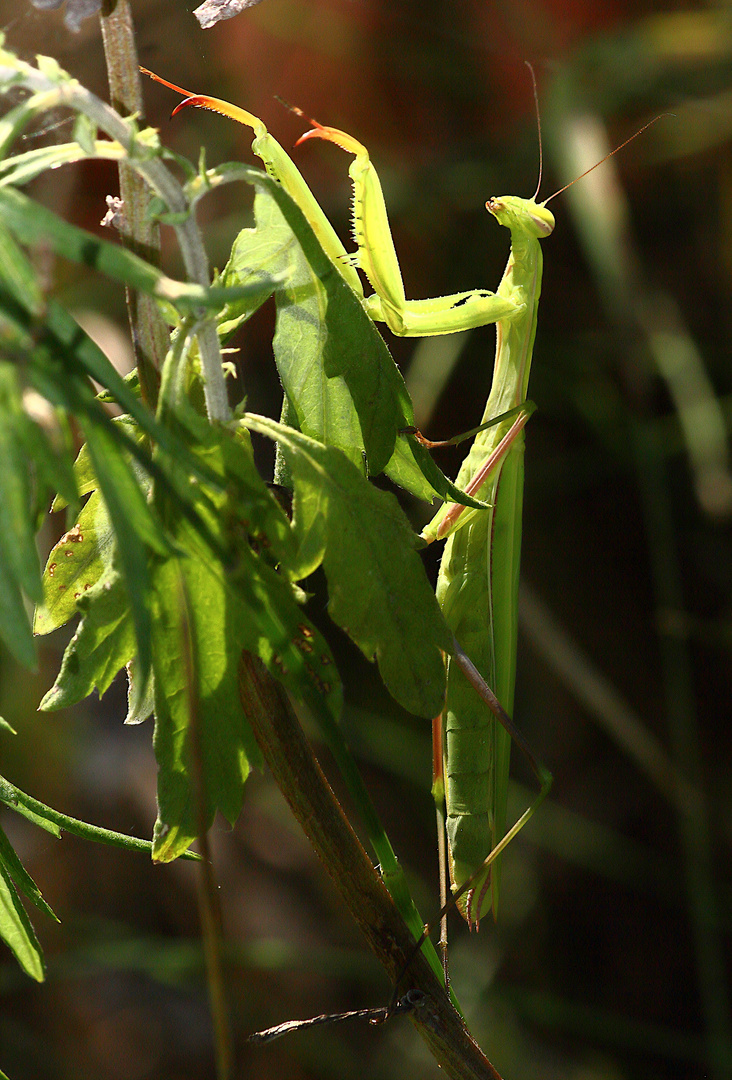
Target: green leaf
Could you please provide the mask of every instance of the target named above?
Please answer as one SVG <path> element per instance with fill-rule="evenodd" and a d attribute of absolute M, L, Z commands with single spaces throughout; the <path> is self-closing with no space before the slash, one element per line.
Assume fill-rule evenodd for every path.
<path fill-rule="evenodd" d="M 434 490 L 444 500 L 479 509 L 490 509 L 490 504 L 472 497 L 464 492 L 445 476 L 436 464 L 427 450 L 412 433 L 405 436 L 412 457 L 424 477 Z M 391 473 L 390 478 L 398 482 Z"/>
<path fill-rule="evenodd" d="M 57 922 L 61 922 L 43 897 L 37 885 L 25 869 L 9 841 L 2 827 L 0 827 L 0 862 L 6 867 L 14 882 L 19 892 L 26 896 L 36 907 Z"/>
<path fill-rule="evenodd" d="M 153 649 L 155 708 L 154 748 L 158 764 L 158 819 L 155 826 L 153 859 L 169 862 L 187 848 L 199 832 L 194 777 L 199 769 L 206 796 L 202 815 L 208 828 L 218 808 L 232 824 L 240 811 L 243 784 L 249 772 L 251 759 L 259 765 L 258 750 L 246 722 L 238 693 L 237 668 L 242 636 L 221 569 L 190 551 L 182 558 L 174 556 L 159 565 L 154 573 L 155 619 L 153 625 Z"/>
<path fill-rule="evenodd" d="M 35 530 L 32 518 L 32 497 L 28 458 L 19 431 L 26 418 L 21 404 L 19 388 L 15 374 L 8 365 L 1 365 L 0 373 L 0 558 L 23 590 L 34 600 L 39 600 L 42 594 L 39 563 L 35 543 Z"/>
<path fill-rule="evenodd" d="M 81 113 L 77 113 L 75 118 L 73 130 L 73 138 L 87 155 L 93 156 L 95 151 L 95 143 L 98 133 L 96 124 L 85 114 Z"/>
<path fill-rule="evenodd" d="M 15 730 L 4 717 L 0 716 L 0 729 L 5 730 L 14 735 L 18 734 Z"/>
<path fill-rule="evenodd" d="M 136 725 L 143 722 L 153 715 L 154 707 L 154 676 L 151 674 L 144 684 L 138 672 L 138 666 L 136 658 L 132 658 L 127 665 L 128 687 L 128 710 L 124 723 L 128 725 Z"/>
<path fill-rule="evenodd" d="M 134 475 L 130 466 L 118 449 L 108 429 L 85 423 L 84 427 L 92 464 L 99 480 L 100 487 L 114 530 L 116 542 L 115 552 L 124 576 L 125 585 L 129 597 L 137 644 L 137 652 L 143 677 L 147 677 L 151 662 L 151 637 L 152 623 L 148 601 L 151 584 L 148 568 L 148 550 L 164 553 L 168 546 L 160 525 L 155 519 L 145 496 Z"/>
<path fill-rule="evenodd" d="M 0 635 L 11 653 L 19 663 L 31 670 L 35 670 L 37 666 L 35 648 L 29 620 L 22 594 L 17 582 L 10 574 L 4 558 L 0 554 Z"/>
<path fill-rule="evenodd" d="M 327 611 L 370 659 L 376 658 L 383 681 L 395 699 L 412 712 L 429 717 L 436 716 L 444 703 L 445 673 L 441 650 L 450 651 L 451 639 L 416 550 L 418 540 L 393 496 L 369 484 L 342 454 L 267 418 L 246 414 L 241 420 L 247 427 L 279 442 L 293 476 L 295 491 L 293 524 L 301 544 L 297 574 L 304 577 L 322 562 L 328 582 L 330 599 Z"/>
<path fill-rule="evenodd" d="M 45 300 L 32 265 L 23 253 L 4 224 L 0 220 L 0 277 L 10 292 L 24 307 L 35 315 L 40 316 L 44 310 Z"/>
<path fill-rule="evenodd" d="M 256 187 L 255 216 L 261 237 L 256 239 L 249 229 L 239 236 L 228 271 L 236 281 L 240 266 L 257 266 L 256 258 L 265 257 L 272 274 L 275 267 L 286 279 L 278 295 L 278 322 L 275 346 L 279 373 L 303 430 L 320 441 L 331 444 L 341 425 L 346 432 L 353 432 L 353 408 L 357 412 L 363 445 L 371 474 L 381 473 L 392 456 L 397 431 L 414 423 L 411 402 L 401 375 L 360 300 L 324 252 L 302 212 L 280 185 L 265 173 L 245 166 L 227 165 L 208 172 L 209 177 L 225 180 L 242 179 Z M 352 404 L 345 402 L 337 387 L 339 378 L 345 382 Z M 358 465 L 354 445 L 341 448 Z M 335 395 L 331 410 L 330 393 Z"/>
<path fill-rule="evenodd" d="M 44 697 L 39 707 L 41 711 L 51 711 L 71 706 L 87 697 L 95 688 L 101 698 L 120 669 L 124 667 L 135 654 L 136 644 L 127 591 L 118 572 L 110 570 L 78 600 L 78 607 L 82 612 L 82 618 L 76 631 L 64 654 L 60 671 L 53 686 Z"/>
<path fill-rule="evenodd" d="M 47 400 L 29 388 L 23 395 L 24 413 L 17 426 L 18 437 L 27 455 L 28 461 L 32 462 L 39 482 L 46 484 L 46 494 L 50 496 L 57 492 L 63 504 L 78 504 L 78 494 L 72 465 L 68 435 L 63 419 Z M 37 491 L 36 503 L 43 493 Z M 35 413 L 40 414 L 38 423 L 34 418 Z M 46 512 L 47 503 L 41 508 Z"/>
<path fill-rule="evenodd" d="M 385 474 L 393 483 L 406 490 L 416 497 L 429 503 L 434 499 L 437 493 L 433 485 L 426 480 L 422 470 L 415 461 L 411 446 L 405 437 L 399 436 L 396 441 L 393 454 L 385 470 Z"/>
<path fill-rule="evenodd" d="M 3 159 L 0 163 L 0 182 L 4 185 L 22 186 L 48 170 L 79 161 L 86 160 L 89 156 L 77 142 L 64 144 L 54 144 L 17 154 Z M 96 143 L 93 157 L 120 160 L 126 156 L 121 146 L 105 139 L 102 144 Z M 0 139 L 3 131 L 3 125 L 0 121 Z"/>
<path fill-rule="evenodd" d="M 261 270 L 284 277 L 284 284 L 276 291 L 277 317 L 273 348 L 278 371 L 285 391 L 295 411 L 297 425 L 307 434 L 327 444 L 339 447 L 360 469 L 364 468 L 365 449 L 358 416 L 348 385 L 342 376 L 328 378 L 325 372 L 325 350 L 329 332 L 325 317 L 329 306 L 328 283 L 317 277 L 275 201 L 267 191 L 257 191 L 255 198 L 256 228 L 242 230 L 234 242 L 229 262 L 223 273 L 223 282 L 228 285 L 242 283 Z M 235 320 L 249 316 L 240 303 L 227 308 L 222 329 L 230 327 Z"/>
<path fill-rule="evenodd" d="M 38 982 L 43 982 L 45 975 L 45 966 L 40 945 L 14 885 L 12 878 L 4 862 L 0 856 L 0 936 L 10 948 L 23 971 Z"/>
<path fill-rule="evenodd" d="M 194 309 L 201 307 L 219 308 L 236 297 L 246 294 L 248 287 L 237 287 L 231 291 L 182 282 L 169 278 L 161 270 L 121 246 L 99 238 L 88 232 L 68 223 L 49 210 L 12 187 L 0 187 L 0 219 L 22 244 L 30 245 L 43 243 L 63 257 L 97 270 L 106 276 L 181 308 Z"/>
<path fill-rule="evenodd" d="M 94 492 L 84 506 L 74 527 L 61 538 L 49 555 L 43 577 L 44 599 L 36 610 L 33 629 L 36 635 L 45 635 L 63 625 L 78 612 L 78 600 L 97 583 L 112 562 L 115 539 L 108 511 L 100 492 Z"/>
<path fill-rule="evenodd" d="M 206 796 L 202 819 L 209 825 L 217 808 L 232 822 L 239 813 L 243 785 L 251 763 L 259 764 L 260 756 L 246 719 L 239 692 L 238 664 L 243 649 L 258 655 L 276 677 L 301 701 L 318 694 L 334 716 L 340 715 L 341 685 L 328 647 L 296 603 L 292 587 L 267 560 L 294 551 L 289 523 L 254 469 L 248 442 L 205 425 L 206 444 L 200 449 L 210 467 L 216 466 L 228 481 L 229 491 L 201 510 L 211 516 L 210 527 L 228 553 L 225 564 L 183 520 L 175 525 L 176 553 L 156 563 L 153 572 L 156 617 L 152 628 L 155 694 L 155 751 L 159 766 L 159 815 L 155 830 L 154 858 L 166 861 L 180 854 L 197 834 L 199 820 L 191 777 L 193 767 L 200 769 Z"/>

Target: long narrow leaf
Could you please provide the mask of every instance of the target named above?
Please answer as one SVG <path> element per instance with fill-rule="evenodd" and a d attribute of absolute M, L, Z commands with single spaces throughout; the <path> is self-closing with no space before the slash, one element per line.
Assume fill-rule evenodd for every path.
<path fill-rule="evenodd" d="M 41 595 L 40 569 L 35 544 L 35 524 L 32 514 L 32 492 L 28 461 L 20 432 L 26 418 L 21 405 L 17 382 L 12 371 L 4 364 L 0 370 L 0 554 L 9 572 L 29 597 L 37 601 Z"/>
<path fill-rule="evenodd" d="M 0 935 L 13 953 L 21 967 L 30 977 L 39 982 L 43 982 L 45 975 L 45 965 L 41 948 L 29 918 L 23 906 L 8 869 L 0 855 Z"/>
<path fill-rule="evenodd" d="M 151 513 L 150 508 L 127 463 L 117 450 L 105 429 L 86 424 L 85 431 L 92 461 L 116 536 L 116 554 L 124 574 L 125 586 L 128 592 L 137 643 L 137 653 L 143 678 L 147 676 L 152 663 L 152 622 L 149 603 L 151 581 L 148 566 L 148 551 L 166 552 L 168 545 Z"/>
<path fill-rule="evenodd" d="M 157 268 L 121 246 L 99 238 L 88 232 L 68 223 L 48 209 L 12 187 L 0 187 L 0 217 L 11 232 L 24 244 L 45 243 L 60 255 L 99 271 L 106 276 L 179 307 L 192 308 L 210 307 L 219 309 L 230 300 L 245 294 L 249 290 L 244 286 L 234 287 L 230 290 L 181 282 L 170 278 Z"/>
<path fill-rule="evenodd" d="M 0 827 L 0 859 L 10 874 L 19 892 L 26 896 L 37 908 L 57 922 L 60 921 L 42 895 L 38 887 L 19 859 L 2 827 Z"/>
<path fill-rule="evenodd" d="M 12 654 L 19 663 L 33 671 L 37 667 L 35 648 L 28 616 L 19 585 L 9 572 L 8 564 L 0 550 L 0 635 Z"/>

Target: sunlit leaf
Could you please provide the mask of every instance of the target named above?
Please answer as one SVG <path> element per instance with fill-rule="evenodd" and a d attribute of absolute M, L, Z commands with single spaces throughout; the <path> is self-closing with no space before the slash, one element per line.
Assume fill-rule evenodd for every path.
<path fill-rule="evenodd" d="M 348 386 L 343 376 L 327 377 L 325 370 L 325 350 L 329 332 L 326 315 L 330 301 L 329 287 L 336 284 L 318 277 L 269 192 L 257 191 L 255 198 L 256 229 L 242 229 L 233 245 L 229 263 L 223 274 L 223 283 L 232 284 L 247 280 L 246 276 L 261 269 L 271 275 L 280 274 L 285 282 L 276 292 L 277 318 L 273 347 L 276 362 L 285 393 L 295 413 L 297 426 L 307 434 L 327 444 L 339 447 L 361 470 L 364 466 L 366 453 L 357 411 Z M 242 306 L 238 303 L 232 307 L 237 313 Z"/>
<path fill-rule="evenodd" d="M 49 555 L 43 577 L 44 600 L 36 611 L 33 630 L 38 635 L 47 634 L 61 626 L 77 613 L 79 599 L 95 585 L 112 561 L 115 539 L 107 508 L 99 492 L 94 492 L 84 506 L 74 527 L 61 538 Z"/>
<path fill-rule="evenodd" d="M 60 671 L 53 686 L 44 697 L 39 708 L 48 711 L 69 707 L 86 697 L 96 689 L 100 697 L 105 693 L 115 676 L 135 656 L 136 642 L 130 611 L 128 595 L 119 573 L 113 570 L 106 572 L 100 580 L 78 599 L 78 608 L 83 614 L 74 636 L 65 650 Z"/>
<path fill-rule="evenodd" d="M 245 414 L 242 421 L 247 427 L 280 442 L 295 483 L 294 527 L 301 541 L 299 574 L 309 574 L 322 562 L 329 585 L 329 615 L 345 630 L 369 659 L 377 659 L 382 679 L 394 697 L 410 711 L 432 718 L 443 706 L 445 687 L 444 665 L 440 650 L 450 650 L 449 634 L 415 548 L 417 540 L 394 496 L 371 485 L 340 452 L 266 418 Z"/>
<path fill-rule="evenodd" d="M 341 709 L 341 689 L 335 665 L 325 642 L 297 605 L 292 586 L 275 570 L 271 560 L 295 552 L 289 523 L 255 470 L 248 441 L 202 425 L 200 450 L 209 467 L 217 468 L 228 481 L 227 495 L 216 494 L 201 509 L 225 553 L 211 551 L 183 519 L 174 526 L 175 553 L 153 563 L 154 600 L 153 647 L 155 698 L 155 749 L 159 767 L 158 797 L 159 813 L 155 831 L 154 857 L 165 862 L 183 852 L 198 833 L 200 819 L 209 825 L 217 808 L 232 822 L 239 813 L 243 784 L 252 763 L 259 763 L 259 752 L 248 725 L 239 692 L 238 670 L 242 649 L 256 654 L 297 699 L 317 693 L 336 717 Z M 200 768 L 206 800 L 200 816 L 196 810 L 196 790 L 190 777 L 192 768 Z"/>

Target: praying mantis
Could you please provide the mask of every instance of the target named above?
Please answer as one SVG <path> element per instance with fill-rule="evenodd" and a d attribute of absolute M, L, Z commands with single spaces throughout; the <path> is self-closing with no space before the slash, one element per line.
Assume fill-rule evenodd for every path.
<path fill-rule="evenodd" d="M 379 179 L 365 147 L 348 133 L 314 122 L 297 144 L 316 137 L 334 143 L 353 157 L 349 172 L 354 188 L 353 221 L 357 252 L 349 256 L 294 163 L 257 117 L 221 99 L 191 93 L 143 68 L 145 74 L 185 97 L 172 114 L 189 105 L 215 111 L 254 129 L 253 151 L 301 209 L 325 252 L 374 322 L 384 322 L 395 335 L 419 337 L 452 333 L 496 323 L 496 351 L 492 386 L 483 415 L 484 424 L 459 472 L 457 486 L 489 504 L 488 510 L 446 503 L 421 533 L 426 543 L 447 539 L 437 583 L 437 597 L 454 638 L 454 652 L 447 660 L 447 694 L 444 712 L 434 721 L 434 797 L 439 810 L 444 800 L 452 901 L 448 901 L 443 871 L 442 914 L 455 902 L 472 930 L 489 910 L 496 914 L 498 903 L 497 857 L 523 826 L 550 789 L 551 776 L 535 759 L 512 722 L 517 640 L 517 600 L 522 511 L 524 428 L 531 412 L 526 396 L 535 336 L 543 266 L 540 242 L 554 231 L 554 215 L 535 197 L 502 196 L 488 199 L 486 210 L 511 233 L 511 250 L 507 266 L 496 292 L 478 289 L 428 300 L 407 300 Z M 540 795 L 507 832 L 506 808 L 511 738 L 526 755 L 539 781 Z M 375 291 L 366 297 L 356 268 L 362 271 Z"/>

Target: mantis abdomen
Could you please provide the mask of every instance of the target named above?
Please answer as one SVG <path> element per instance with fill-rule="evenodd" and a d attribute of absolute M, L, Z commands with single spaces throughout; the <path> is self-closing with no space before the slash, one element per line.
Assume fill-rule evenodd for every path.
<path fill-rule="evenodd" d="M 523 478 L 523 438 L 522 434 L 508 453 L 498 478 L 493 477 L 481 496 L 494 503 L 494 509 L 482 512 L 448 538 L 438 579 L 437 596 L 448 624 L 510 715 L 512 711 L 516 642 L 515 604 L 510 600 L 517 590 Z M 472 876 L 504 835 L 506 822 L 506 797 L 511 738 L 487 704 L 481 699 L 453 659 L 448 666 L 448 687 L 444 717 L 444 776 L 450 876 L 454 889 Z M 498 901 L 498 866 L 497 862 L 476 877 L 458 906 L 471 926 L 492 907 L 495 913 Z"/>

